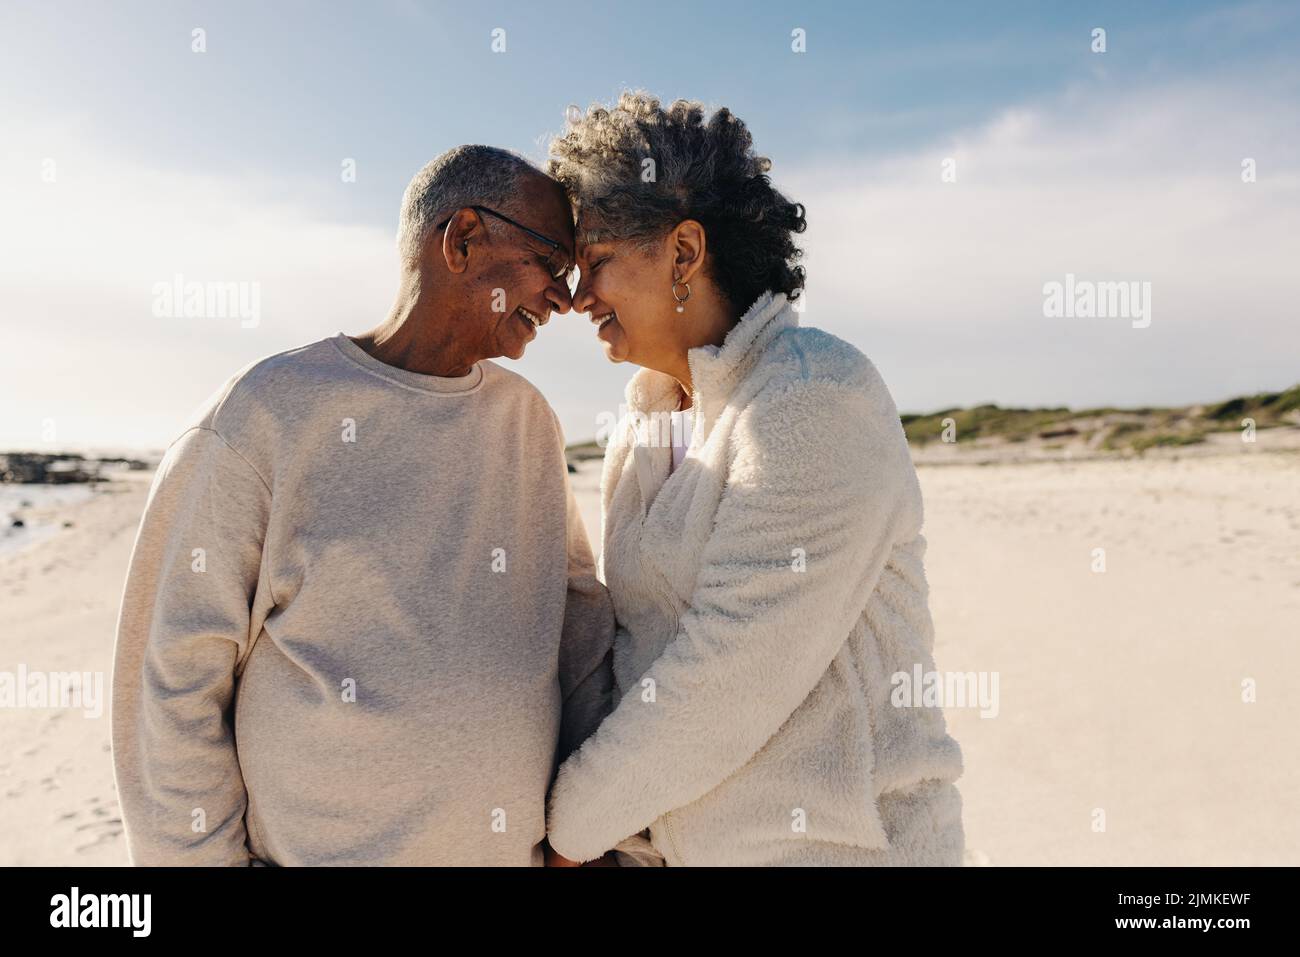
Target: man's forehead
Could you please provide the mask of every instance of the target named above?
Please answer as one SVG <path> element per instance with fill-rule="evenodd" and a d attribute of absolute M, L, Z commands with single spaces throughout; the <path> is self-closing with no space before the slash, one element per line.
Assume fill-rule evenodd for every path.
<path fill-rule="evenodd" d="M 567 195 L 557 182 L 540 173 L 531 179 L 524 189 L 525 204 L 532 209 L 538 223 L 536 227 L 562 243 L 572 251 L 574 232 L 573 216 Z"/>

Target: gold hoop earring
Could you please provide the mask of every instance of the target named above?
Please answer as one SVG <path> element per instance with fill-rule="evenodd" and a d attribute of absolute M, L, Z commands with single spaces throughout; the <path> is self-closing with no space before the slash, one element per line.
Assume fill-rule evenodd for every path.
<path fill-rule="evenodd" d="M 674 279 L 672 286 L 672 293 L 676 303 L 676 312 L 680 313 L 684 313 L 684 304 L 689 298 L 691 294 L 691 289 L 689 283 L 683 282 L 679 279 Z M 685 287 L 686 292 L 685 296 L 679 297 L 677 293 L 677 287 L 679 283 Z"/>

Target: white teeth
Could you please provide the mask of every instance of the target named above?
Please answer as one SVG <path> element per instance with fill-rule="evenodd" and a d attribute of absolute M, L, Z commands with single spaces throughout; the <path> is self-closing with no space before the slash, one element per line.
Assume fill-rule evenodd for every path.
<path fill-rule="evenodd" d="M 591 322 L 599 327 L 603 326 L 607 322 L 615 316 L 615 312 L 611 312 L 600 317 L 594 316 L 591 318 Z"/>
<path fill-rule="evenodd" d="M 517 310 L 523 315 L 537 328 L 545 324 L 547 320 L 540 317 L 521 306 Z"/>

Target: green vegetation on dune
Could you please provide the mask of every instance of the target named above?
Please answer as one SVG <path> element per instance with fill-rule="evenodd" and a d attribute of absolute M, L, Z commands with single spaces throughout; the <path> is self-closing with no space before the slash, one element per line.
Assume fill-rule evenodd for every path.
<path fill-rule="evenodd" d="M 590 459 L 601 459 L 605 453 L 603 447 L 594 441 L 570 444 L 566 448 L 567 457 L 572 461 L 582 461 Z"/>
<path fill-rule="evenodd" d="M 1300 410 L 1300 384 L 1283 392 L 1275 393 L 1263 393 L 1251 396 L 1234 398 L 1209 407 L 1205 412 L 1205 417 L 1219 421 L 1230 421 L 1234 428 L 1243 417 L 1255 418 L 1258 428 L 1268 425 L 1285 424 L 1283 418 L 1289 413 Z"/>
<path fill-rule="evenodd" d="M 1100 407 L 1073 411 L 1066 407 L 1046 408 L 1004 408 L 992 403 L 966 408 L 951 408 L 929 413 L 899 415 L 909 443 L 922 446 L 942 439 L 947 420 L 951 419 L 956 443 L 964 444 L 983 439 L 1018 443 L 1036 439 L 1051 443 L 1044 448 L 1061 449 L 1071 442 L 1082 442 L 1101 450 L 1141 452 L 1149 448 L 1192 445 L 1203 442 L 1210 433 L 1242 430 L 1244 419 L 1252 419 L 1257 429 L 1300 426 L 1300 384 L 1285 391 L 1238 397 L 1209 405 L 1174 408 L 1145 407 L 1135 408 Z M 568 446 L 570 461 L 602 457 L 603 449 L 592 441 Z"/>
<path fill-rule="evenodd" d="M 899 416 L 910 443 L 921 445 L 940 440 L 949 419 L 957 443 L 971 443 L 981 439 L 996 439 L 1008 442 L 1022 442 L 1032 439 L 1051 440 L 1053 449 L 1065 447 L 1061 440 L 1077 440 L 1105 450 L 1131 450 L 1139 452 L 1149 448 L 1202 443 L 1209 433 L 1241 430 L 1244 419 L 1252 419 L 1257 429 L 1288 426 L 1300 428 L 1300 385 L 1284 391 L 1235 398 L 1203 407 L 1161 408 L 1146 407 L 1129 409 L 1103 407 L 1072 411 L 1067 408 L 1003 408 L 991 403 L 966 409 L 952 408 L 926 414 L 906 414 Z"/>
<path fill-rule="evenodd" d="M 984 437 L 1001 437 L 1011 441 L 1022 441 L 1071 415 L 1067 408 L 1047 409 L 1004 409 L 992 403 L 967 409 L 949 409 L 926 415 L 904 415 L 900 417 L 909 441 L 923 443 L 940 439 L 947 419 L 952 419 L 958 441 L 970 441 Z"/>

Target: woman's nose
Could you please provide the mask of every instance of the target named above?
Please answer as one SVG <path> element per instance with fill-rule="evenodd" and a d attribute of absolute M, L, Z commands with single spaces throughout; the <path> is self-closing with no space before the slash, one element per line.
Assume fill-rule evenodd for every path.
<path fill-rule="evenodd" d="M 588 312 L 596 299 L 591 293 L 589 283 L 579 274 L 580 277 L 572 298 L 573 310 L 577 312 Z"/>

